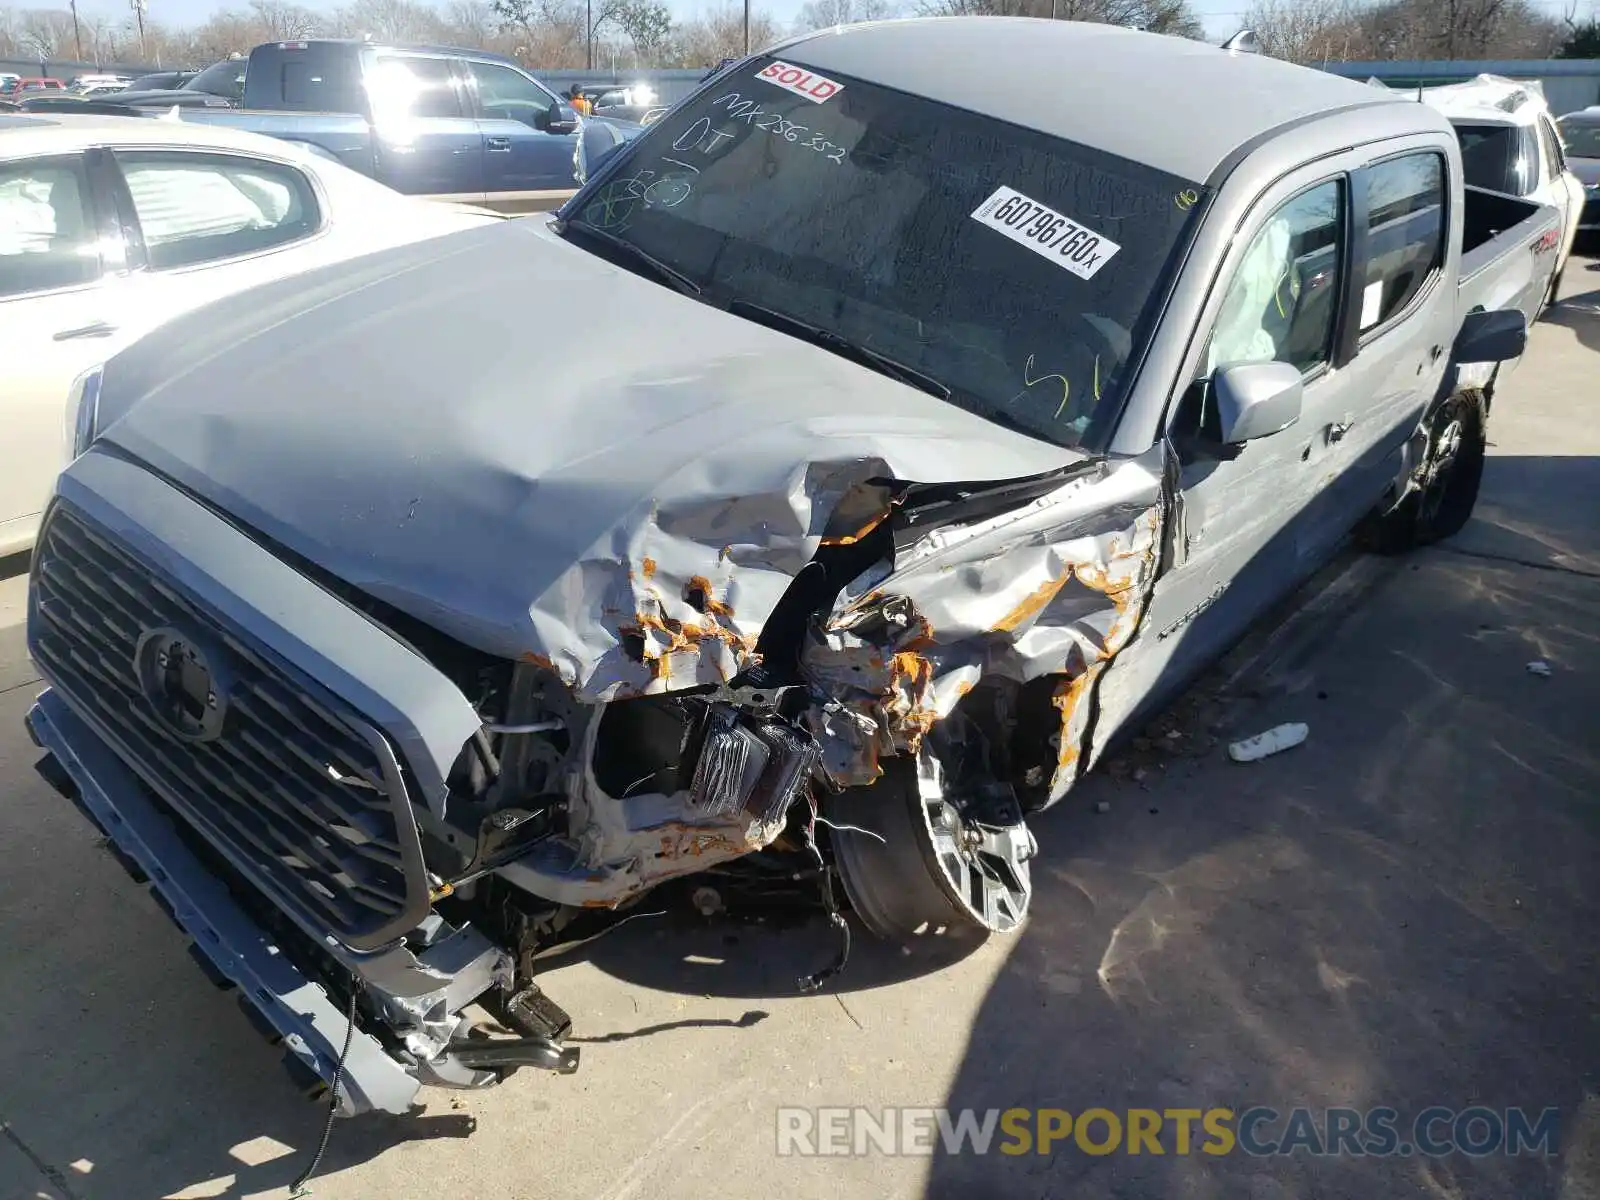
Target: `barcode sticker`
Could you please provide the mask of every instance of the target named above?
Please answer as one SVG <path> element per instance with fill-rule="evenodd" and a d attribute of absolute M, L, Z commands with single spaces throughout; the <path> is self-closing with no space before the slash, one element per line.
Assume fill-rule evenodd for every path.
<path fill-rule="evenodd" d="M 1121 248 L 1118 244 L 1008 187 L 1001 186 L 971 214 L 972 218 L 1085 280 L 1092 278 Z"/>

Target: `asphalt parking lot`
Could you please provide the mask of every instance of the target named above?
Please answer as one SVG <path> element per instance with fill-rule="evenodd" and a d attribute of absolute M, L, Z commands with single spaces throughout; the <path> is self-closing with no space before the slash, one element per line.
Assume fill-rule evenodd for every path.
<path fill-rule="evenodd" d="M 829 991 L 801 997 L 793 983 L 833 953 L 827 929 L 640 919 L 552 968 L 545 988 L 574 1014 L 584 1065 L 572 1078 L 525 1072 L 490 1093 L 430 1092 L 423 1116 L 338 1123 L 314 1189 L 316 1197 L 578 1200 L 727 1196 L 1115 1198 L 1566 1200 L 1600 1197 L 1600 870 L 1600 261 L 1573 261 L 1563 304 L 1535 328 L 1527 357 L 1499 394 L 1490 427 L 1492 458 L 1476 519 L 1453 543 L 1410 558 L 1352 566 L 1314 617 L 1240 663 L 1231 689 L 1201 691 L 1039 823 L 1033 918 L 1023 932 L 937 970 L 866 941 Z M 0 1011 L 0 1200 L 143 1200 L 158 1197 L 281 1197 L 317 1145 L 324 1111 L 301 1098 L 229 996 L 207 986 L 159 910 L 98 846 L 91 827 L 38 779 L 21 719 L 36 688 L 20 630 L 24 582 L 13 559 L 0 583 Z M 1294 1108 L 1560 1110 L 1556 1156 L 1227 1154 L 1181 1153 L 1087 1153 L 1068 1137 L 1043 1154 L 778 1156 L 778 1108 L 844 1105 L 1069 1110 Z M 1228 762 L 1221 742 L 1285 721 L 1310 725 L 1304 746 L 1248 767 Z"/>

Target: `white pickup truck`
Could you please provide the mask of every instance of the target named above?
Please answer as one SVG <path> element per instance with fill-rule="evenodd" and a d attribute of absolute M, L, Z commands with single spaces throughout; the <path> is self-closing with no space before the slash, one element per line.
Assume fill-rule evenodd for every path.
<path fill-rule="evenodd" d="M 807 897 L 844 933 L 843 900 L 869 932 L 900 941 L 1009 933 L 1028 916 L 1034 815 L 1061 801 L 1110 745 L 1314 570 L 1354 528 L 1380 550 L 1446 537 L 1474 510 L 1497 365 L 1520 356 L 1563 236 L 1555 209 L 1464 187 L 1459 139 L 1434 109 L 1312 69 L 1108 26 L 1009 17 L 886 21 L 803 36 L 725 70 L 604 160 L 561 212 L 377 254 L 212 305 L 198 322 L 159 330 L 79 383 L 76 458 L 59 481 L 32 564 L 28 645 L 48 685 L 27 718 L 49 776 L 164 901 L 209 971 L 239 994 L 343 1111 L 408 1111 L 422 1083 L 486 1088 L 518 1065 L 574 1070 L 568 1018 L 538 987 L 541 956 L 604 930 L 662 884 Z M 626 322 L 573 323 L 572 313 L 626 313 Z M 473 1030 L 476 1002 L 501 1025 Z"/>
<path fill-rule="evenodd" d="M 1537 81 L 1518 81 L 1485 73 L 1468 82 L 1421 89 L 1421 99 L 1445 115 L 1461 138 L 1464 175 L 1468 185 L 1554 206 L 1561 216 L 1562 240 L 1555 261 L 1553 274 L 1543 307 L 1555 302 L 1563 272 L 1577 237 L 1587 196 L 1584 182 L 1568 166 L 1562 136 Z"/>

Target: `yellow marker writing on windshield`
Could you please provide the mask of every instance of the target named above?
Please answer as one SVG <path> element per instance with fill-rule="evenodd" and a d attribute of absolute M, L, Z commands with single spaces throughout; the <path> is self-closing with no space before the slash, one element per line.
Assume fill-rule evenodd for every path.
<path fill-rule="evenodd" d="M 1068 402 L 1070 389 L 1068 381 L 1064 376 L 1057 374 L 1047 374 L 1034 378 L 1029 378 L 1034 365 L 1035 355 L 1029 355 L 1026 361 L 1024 373 L 1024 387 L 1030 389 L 1034 386 L 1047 380 L 1054 379 L 1059 380 L 1062 384 L 1062 399 L 1055 413 L 1055 418 L 1059 419 Z"/>

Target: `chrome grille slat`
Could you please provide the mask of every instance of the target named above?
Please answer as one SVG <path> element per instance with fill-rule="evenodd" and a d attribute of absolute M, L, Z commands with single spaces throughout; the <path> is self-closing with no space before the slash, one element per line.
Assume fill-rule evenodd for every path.
<path fill-rule="evenodd" d="M 334 697 L 302 683 L 276 664 L 269 652 L 217 617 L 173 580 L 162 577 L 109 532 L 63 501 L 53 507 L 35 552 L 36 656 L 45 672 L 69 700 L 108 737 L 136 772 L 223 848 L 327 931 L 351 942 L 397 935 L 388 927 L 414 911 L 428 884 L 416 856 L 414 824 L 409 861 L 399 820 L 413 820 L 393 757 L 371 726 Z M 188 740 L 170 729 L 145 697 L 135 658 L 145 632 L 171 627 L 194 636 L 227 658 L 226 716 L 219 733 L 209 740 Z"/>

